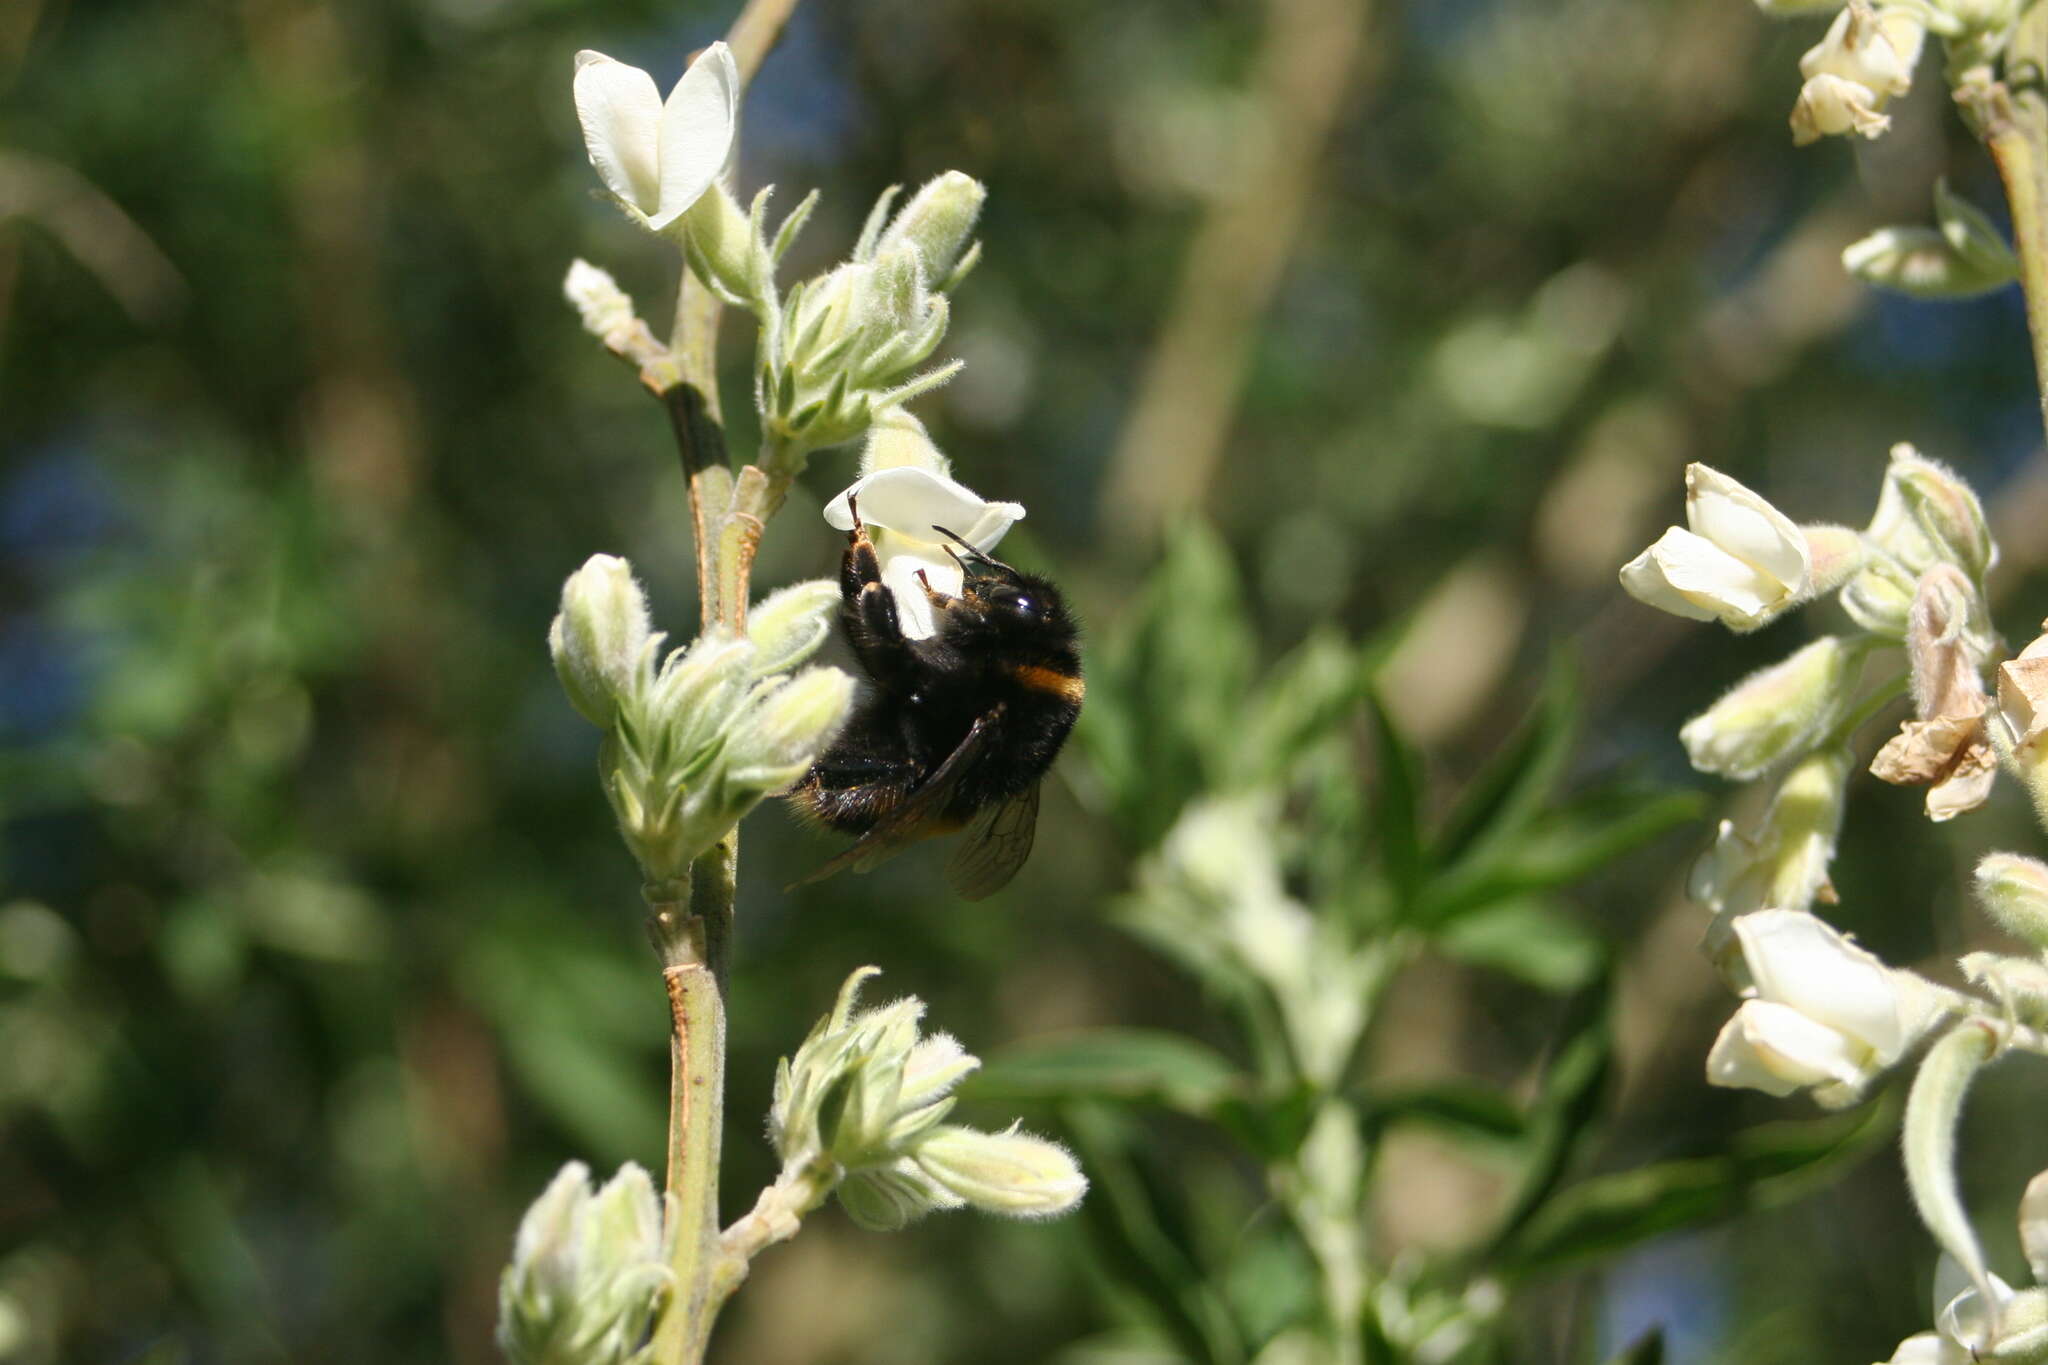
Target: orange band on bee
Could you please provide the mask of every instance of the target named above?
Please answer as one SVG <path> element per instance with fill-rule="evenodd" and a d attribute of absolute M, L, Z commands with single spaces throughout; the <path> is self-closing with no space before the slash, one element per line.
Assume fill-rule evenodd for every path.
<path fill-rule="evenodd" d="M 1082 677 L 1037 665 L 1022 665 L 1011 670 L 1013 678 L 1020 684 L 1031 689 L 1054 694 L 1077 704 L 1081 702 L 1085 694 L 1085 683 Z"/>

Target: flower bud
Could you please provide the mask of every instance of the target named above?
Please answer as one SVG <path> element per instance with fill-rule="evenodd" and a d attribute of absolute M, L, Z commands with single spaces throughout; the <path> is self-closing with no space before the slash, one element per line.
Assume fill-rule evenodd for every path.
<path fill-rule="evenodd" d="M 1802 55 L 1799 72 L 1807 79 L 1829 74 L 1863 86 L 1880 99 L 1907 93 L 1925 39 L 1925 28 L 1914 16 L 1899 9 L 1875 11 L 1863 0 L 1851 0 L 1834 19 L 1822 41 Z"/>
<path fill-rule="evenodd" d="M 1957 249 L 1942 232 L 1932 228 L 1913 226 L 1891 226 L 1878 229 L 1845 248 L 1840 256 L 1846 272 L 1865 283 L 1920 299 L 1956 299 L 1970 297 L 2004 287 L 2015 278 L 2016 267 L 1990 267 Z"/>
<path fill-rule="evenodd" d="M 1723 820 L 1714 846 L 1693 868 L 1688 895 L 1716 912 L 1704 944 L 1708 953 L 1725 972 L 1736 966 L 1733 931 L 1744 916 L 1763 908 L 1804 911 L 1818 900 L 1833 900 L 1828 874 L 1838 837 L 1853 755 L 1843 747 L 1816 750 L 1787 771 L 1755 831 L 1745 834 Z"/>
<path fill-rule="evenodd" d="M 736 786 L 764 792 L 780 791 L 803 776 L 841 727 L 851 706 L 854 686 L 851 676 L 836 668 L 810 668 L 762 693 L 753 709 L 741 715 L 726 731 L 726 781 Z"/>
<path fill-rule="evenodd" d="M 1087 1181 L 1072 1155 L 1056 1143 L 1011 1129 L 999 1134 L 949 1126 L 937 1129 L 916 1148 L 916 1164 L 942 1187 L 982 1211 L 1020 1218 L 1039 1218 L 1057 1216 L 1075 1207 L 1086 1192 Z"/>
<path fill-rule="evenodd" d="M 646 600 L 626 560 L 598 553 L 564 583 L 560 611 L 550 626 L 549 643 L 556 670 L 569 699 L 579 712 L 598 726 L 609 726 L 622 699 L 636 693 L 644 664 L 643 656 L 651 636 Z"/>
<path fill-rule="evenodd" d="M 916 246 L 903 242 L 876 257 L 867 286 L 857 297 L 854 321 L 873 338 L 894 340 L 924 325 L 930 308 L 941 304 L 928 294 L 923 266 Z M 879 368 L 872 354 L 866 357 L 866 367 Z"/>
<path fill-rule="evenodd" d="M 860 986 L 877 970 L 865 967 L 848 977 L 833 1012 L 819 1022 L 797 1053 L 780 1067 L 770 1119 L 771 1136 L 786 1166 L 822 1154 L 850 1169 L 891 1167 L 951 1106 L 950 1091 L 980 1064 L 946 1034 L 920 1040 L 918 1027 L 925 1005 L 912 996 L 875 1009 L 854 1012 Z"/>
<path fill-rule="evenodd" d="M 876 413 L 863 450 L 859 473 L 864 477 L 884 469 L 904 467 L 921 469 L 942 477 L 950 476 L 951 463 L 931 439 L 921 421 L 902 407 L 892 407 Z"/>
<path fill-rule="evenodd" d="M 965 1207 L 966 1201 L 939 1185 L 907 1157 L 889 1167 L 862 1170 L 849 1174 L 837 1189 L 841 1205 L 856 1224 L 870 1231 L 894 1232 L 930 1212 Z"/>
<path fill-rule="evenodd" d="M 2018 1211 L 2020 1240 L 2035 1280 L 2038 1284 L 2048 1284 L 2048 1171 L 2043 1171 L 2032 1179 L 2025 1189 Z"/>
<path fill-rule="evenodd" d="M 1982 506 L 1974 491 L 1947 467 L 1919 455 L 1911 445 L 1902 443 L 1892 448 L 1892 463 L 1887 473 L 1887 488 L 1896 488 L 1903 508 L 1926 539 L 1924 552 L 1956 565 L 1977 582 L 1996 563 L 1997 553 Z M 1914 548 L 1902 537 L 1894 536 L 1910 554 Z M 1923 572 L 1932 565 L 1915 564 Z"/>
<path fill-rule="evenodd" d="M 1808 145 L 1825 136 L 1838 136 L 1854 132 L 1866 138 L 1876 138 L 1889 129 L 1891 119 L 1878 111 L 1879 101 L 1872 91 L 1859 83 L 1830 74 L 1822 74 L 1807 80 L 1802 87 L 1789 120 L 1795 146 Z"/>
<path fill-rule="evenodd" d="M 1826 635 L 1780 662 L 1750 675 L 1681 729 L 1680 736 L 1696 769 L 1740 780 L 1751 779 L 1804 748 L 1833 721 L 1854 679 L 1852 666 L 1861 658 L 1838 637 Z"/>
<path fill-rule="evenodd" d="M 1981 504 L 1973 490 L 1948 468 L 1919 454 L 1909 443 L 1893 445 L 1878 508 L 1863 536 L 1905 568 L 1916 579 L 1938 563 L 1953 563 L 1978 582 L 1998 558 Z"/>
<path fill-rule="evenodd" d="M 838 585 L 828 579 L 803 581 L 774 592 L 750 609 L 747 619 L 747 635 L 755 649 L 754 669 L 758 675 L 785 672 L 809 659 L 830 635 L 830 618 L 842 599 Z"/>
<path fill-rule="evenodd" d="M 589 1187 L 587 1166 L 569 1162 L 521 1220 L 512 1260 L 500 1280 L 498 1343 L 515 1365 L 552 1365 L 569 1358 L 592 1365 L 623 1365 L 636 1358 L 673 1283 L 665 1252 L 662 1203 L 645 1171 L 629 1163 L 594 1196 Z"/>
<path fill-rule="evenodd" d="M 928 287 L 942 292 L 953 287 L 972 264 L 968 253 L 978 253 L 978 246 L 969 247 L 973 228 L 987 196 L 984 185 L 959 171 L 948 171 L 928 182 L 895 217 L 878 242 L 876 256 L 885 258 L 893 248 L 906 244 L 914 246 L 922 262 Z"/>
<path fill-rule="evenodd" d="M 1976 896 L 1987 913 L 2008 932 L 2038 948 L 2048 949 L 2048 863 L 2013 853 L 1991 853 L 1978 862 L 1973 881 Z"/>
<path fill-rule="evenodd" d="M 637 319 L 631 300 L 608 272 L 579 258 L 572 263 L 564 282 L 564 296 L 577 310 L 586 331 L 602 339 L 632 325 Z"/>

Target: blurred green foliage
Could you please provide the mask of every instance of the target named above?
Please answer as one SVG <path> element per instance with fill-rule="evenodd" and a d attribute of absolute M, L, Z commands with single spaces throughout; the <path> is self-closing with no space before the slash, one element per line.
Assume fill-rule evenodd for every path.
<path fill-rule="evenodd" d="M 1376 810 L 1355 775 L 1371 723 L 1303 759 L 1301 887 L 1335 888 L 1369 830 L 1373 889 L 1333 891 L 1348 913 L 1417 915 L 1418 960 L 1378 1026 L 1391 1051 L 1372 1122 L 1518 1148 L 1553 1187 L 1501 1244 L 1531 1270 L 1606 1246 L 1616 1226 L 1678 1225 L 1865 1134 L 1753 1131 L 1784 1107 L 1703 1088 L 1699 1062 L 1727 999 L 1692 949 L 1699 921 L 1676 900 L 1687 835 L 1560 893 L 1605 855 L 1587 837 L 1639 803 L 1535 809 L 1519 793 L 1627 759 L 1684 784 L 1675 725 L 1748 667 L 1788 651 L 1785 629 L 1734 642 L 1621 602 L 1612 569 L 1676 513 L 1682 463 L 1703 458 L 1817 518 L 1866 508 L 1894 439 L 1955 462 L 1998 507 L 2026 508 L 2037 418 L 2016 298 L 1940 307 L 1868 296 L 1841 278 L 1833 253 L 1875 222 L 1921 218 L 1936 173 L 1986 205 L 1996 187 L 1931 88 L 1916 91 L 1883 142 L 1793 151 L 1783 129 L 1808 28 L 1764 24 L 1742 0 L 1484 0 L 1376 6 L 1270 300 L 1224 349 L 1243 386 L 1205 504 L 1224 545 L 1169 534 L 1185 578 L 1152 579 L 1153 538 L 1106 490 L 1144 364 L 1182 292 L 1182 254 L 1257 155 L 1254 79 L 1277 5 L 876 0 L 805 7 L 750 97 L 741 183 L 826 192 L 799 254 L 848 241 L 877 188 L 958 166 L 991 184 L 985 251 L 948 346 L 969 368 L 925 413 L 968 484 L 1032 508 L 1019 558 L 1058 573 L 1080 602 L 1107 697 L 1186 690 L 1180 715 L 1094 702 L 1017 889 L 971 913 L 943 901 L 930 854 L 785 898 L 779 887 L 826 854 L 771 810 L 749 822 L 729 1100 L 728 1211 L 772 1173 L 751 1128 L 772 1074 L 853 964 L 872 960 L 977 1050 L 1105 1025 L 1131 1031 L 1089 1082 L 1168 1111 L 1215 1108 L 1244 1058 L 1228 1015 L 1117 926 L 1111 908 L 1186 797 L 1233 784 L 1361 700 L 1349 639 L 1386 639 Z M 662 258 L 594 199 L 567 94 L 572 52 L 593 45 L 669 78 L 731 15 L 695 2 L 24 0 L 0 14 L 0 798 L 0 1357 L 45 1360 L 489 1360 L 493 1286 L 519 1212 L 563 1159 L 659 1161 L 665 1009 L 640 940 L 637 887 L 592 780 L 590 735 L 557 694 L 541 641 L 562 577 L 596 549 L 631 556 L 668 627 L 692 619 L 685 499 L 660 414 L 578 330 L 557 289 L 571 256 L 605 263 L 658 316 Z M 1097 1273 L 1120 1237 L 1200 1265 L 1242 1232 L 1252 1179 L 1198 1125 L 1097 1100 L 1071 1114 L 1118 1232 L 945 1220 L 875 1239 L 829 1214 L 759 1265 L 718 1350 L 749 1362 L 1144 1359 L 1100 1346 L 1186 1286 Z M 1877 1160 L 1808 1202 L 1649 1249 L 1597 1276 L 1547 1275 L 1514 1308 L 1518 1359 L 1581 1359 L 1640 1339 L 1670 1360 L 1876 1358 L 1921 1323 L 1928 1250 L 1893 1171 Z M 2031 847 L 2016 803 L 1932 836 L 1911 792 L 1863 792 L 1850 813 L 1838 919 L 1894 962 L 1954 951 L 1962 866 L 1985 846 Z M 1381 1253 L 1438 1266 L 1501 1205 L 1491 1158 L 1395 1134 L 1370 1222 Z M 1260 1340 L 1299 1317 L 1302 1265 L 1257 1231 L 1218 1290 L 1198 1273 L 1193 1327 Z M 1606 962 L 1617 963 L 1604 1088 L 1531 1054 Z M 813 514 L 840 476 L 827 455 L 762 548 L 761 585 L 829 572 L 839 545 Z M 1557 709 L 1588 718 L 1575 749 L 1517 725 L 1559 640 L 1582 661 Z M 2039 517 L 2001 528 L 2017 627 L 2039 601 Z M 1190 631 L 1145 605 L 1160 592 L 1233 594 L 1246 611 Z M 1969 1123 L 2017 1123 L 2019 1099 L 1987 1085 Z M 2026 1154 L 1972 1172 L 2018 1188 Z"/>

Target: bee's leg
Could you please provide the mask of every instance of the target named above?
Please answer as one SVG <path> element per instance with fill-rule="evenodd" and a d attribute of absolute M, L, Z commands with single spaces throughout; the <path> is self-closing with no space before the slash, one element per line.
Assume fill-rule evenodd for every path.
<path fill-rule="evenodd" d="M 859 835 L 873 828 L 879 820 L 900 806 L 917 784 L 917 768 L 907 761 L 868 756 L 823 756 L 792 795 L 809 815 L 832 829 Z"/>
<path fill-rule="evenodd" d="M 875 546 L 855 513 L 855 524 L 842 560 L 840 618 L 848 640 L 863 667 L 879 685 L 893 690 L 909 682 L 915 662 L 911 643 L 902 632 L 895 599 L 883 581 Z"/>

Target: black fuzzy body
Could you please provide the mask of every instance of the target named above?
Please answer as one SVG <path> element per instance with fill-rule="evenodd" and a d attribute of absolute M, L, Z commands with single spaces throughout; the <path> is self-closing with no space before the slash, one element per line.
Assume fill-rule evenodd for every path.
<path fill-rule="evenodd" d="M 911 640 L 899 628 L 895 601 L 882 581 L 871 541 L 857 528 L 842 563 L 841 623 L 867 682 L 845 727 L 790 796 L 808 815 L 832 830 L 875 838 L 879 857 L 910 841 L 958 829 L 989 808 L 1019 799 L 1047 773 L 1078 717 L 1082 692 L 1077 628 L 1054 584 L 984 558 L 964 558 L 966 577 L 960 596 L 932 593 L 936 634 Z"/>

